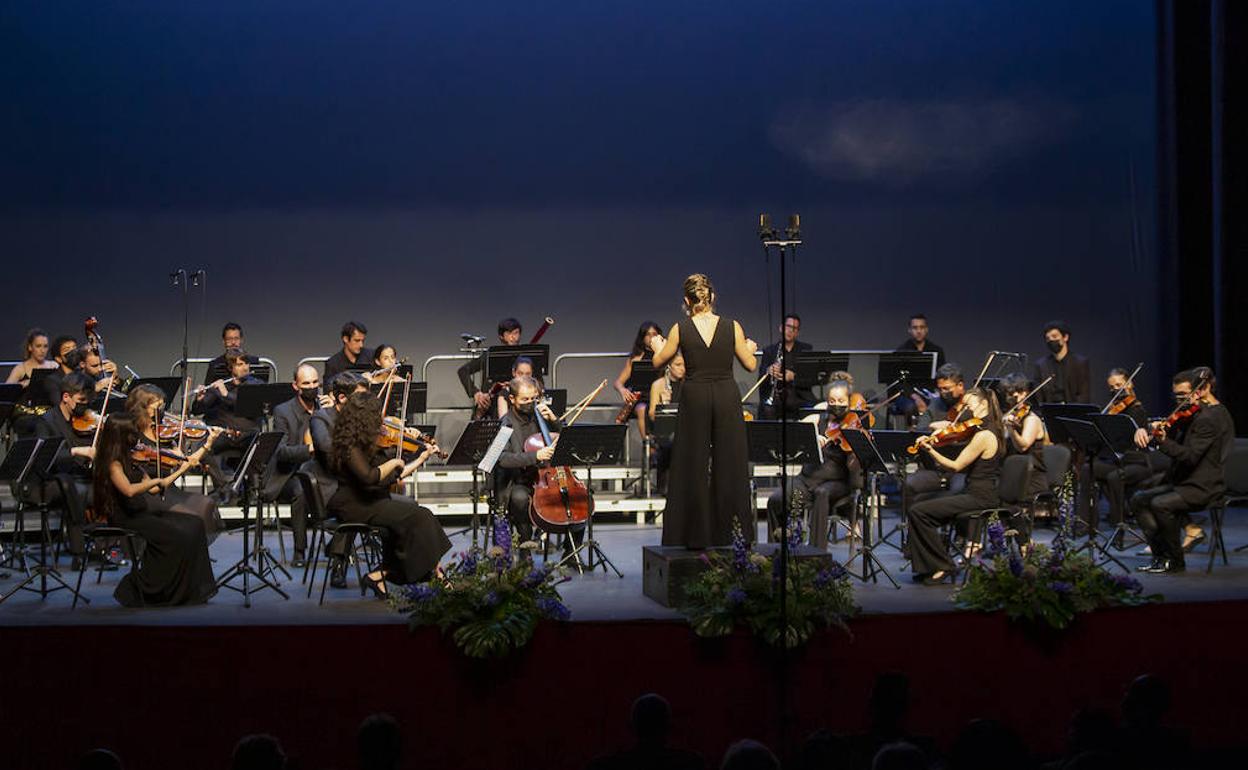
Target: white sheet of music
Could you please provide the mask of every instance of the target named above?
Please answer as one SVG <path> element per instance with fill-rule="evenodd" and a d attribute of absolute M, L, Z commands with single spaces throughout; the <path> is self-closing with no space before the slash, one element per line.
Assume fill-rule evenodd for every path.
<path fill-rule="evenodd" d="M 485 473 L 490 473 L 505 449 L 512 434 L 515 430 L 508 426 L 502 426 L 499 430 L 487 451 L 476 468 Z"/>

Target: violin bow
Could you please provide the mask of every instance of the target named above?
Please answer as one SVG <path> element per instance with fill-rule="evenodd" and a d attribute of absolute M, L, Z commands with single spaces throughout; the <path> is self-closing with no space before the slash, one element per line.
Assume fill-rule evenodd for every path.
<path fill-rule="evenodd" d="M 566 416 L 566 423 L 567 427 L 571 427 L 608 383 L 608 379 L 603 379 L 601 383 L 588 395 L 565 413 L 561 418 L 562 421 Z M 568 417 L 569 413 L 573 416 Z"/>
<path fill-rule="evenodd" d="M 410 393 L 410 374 L 409 377 L 404 379 L 405 386 L 399 419 L 401 425 L 406 425 L 406 420 L 408 400 Z M 398 444 L 398 451 L 396 456 L 401 459 L 402 457 L 402 436 Z M 388 396 L 386 400 L 383 404 L 383 421 L 388 405 Z"/>
<path fill-rule="evenodd" d="M 99 416 L 99 421 L 95 430 L 91 446 L 92 450 L 94 451 L 98 443 L 100 432 L 104 423 L 114 382 L 116 378 L 113 376 L 110 380 L 105 392 L 104 401 Z"/>
<path fill-rule="evenodd" d="M 990 353 L 987 357 L 980 371 L 973 384 L 971 389 L 975 389 L 979 387 L 981 382 L 985 375 L 995 356 L 995 353 Z M 960 406 L 958 411 L 951 422 L 958 423 L 966 409 L 964 401 Z"/>
<path fill-rule="evenodd" d="M 1052 374 L 1026 394 L 1020 402 L 1012 407 L 1006 414 L 1006 416 L 1012 415 L 1019 409 L 1038 392 L 1053 379 Z"/>
<path fill-rule="evenodd" d="M 1140 361 L 1121 387 L 1116 390 L 1109 401 L 1101 411 L 1100 414 L 1106 414 L 1111 407 L 1117 402 L 1132 384 L 1134 378 L 1145 364 Z"/>

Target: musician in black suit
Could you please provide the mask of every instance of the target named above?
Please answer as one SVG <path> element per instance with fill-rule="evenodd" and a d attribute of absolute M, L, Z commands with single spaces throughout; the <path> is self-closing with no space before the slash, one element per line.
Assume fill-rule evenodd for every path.
<path fill-rule="evenodd" d="M 474 375 L 482 371 L 484 364 L 484 351 L 482 354 L 461 366 L 457 371 L 457 375 L 468 397 L 473 400 L 480 413 L 485 414 L 491 414 L 492 397 L 488 391 L 488 385 L 484 391 L 479 387 L 474 379 Z M 497 330 L 499 345 L 514 346 L 519 344 L 522 333 L 522 326 L 517 319 L 508 317 L 499 321 Z"/>
<path fill-rule="evenodd" d="M 296 395 L 273 409 L 273 429 L 284 433 L 283 443 L 276 451 L 270 464 L 268 480 L 263 491 L 263 500 L 289 503 L 291 507 L 292 532 L 294 544 L 292 566 L 298 568 L 304 566 L 307 541 L 306 532 L 306 507 L 299 484 L 293 477 L 294 472 L 314 456 L 310 427 L 311 415 L 319 408 L 332 407 L 334 403 L 331 397 L 321 394 L 319 371 L 308 363 L 298 367 L 294 374 L 292 385 Z"/>
<path fill-rule="evenodd" d="M 62 505 L 66 518 L 68 549 L 77 564 L 84 553 L 82 528 L 86 521 L 85 512 L 91 498 L 92 480 L 90 464 L 94 457 L 93 434 L 78 434 L 72 427 L 72 418 L 86 415 L 93 392 L 92 384 L 86 376 L 78 372 L 72 372 L 60 378 L 59 402 L 39 417 L 35 423 L 35 435 L 40 438 L 61 438 L 63 443 L 54 464 L 52 478 L 41 486 L 29 487 L 21 491 L 26 500 L 41 497 L 50 506 Z"/>
<path fill-rule="evenodd" d="M 1052 321 L 1044 326 L 1044 338 L 1050 353 L 1038 359 L 1034 364 L 1032 382 L 1041 382 L 1052 376 L 1051 381 L 1036 394 L 1035 398 L 1039 403 L 1091 403 L 1090 368 L 1087 357 L 1070 352 L 1069 344 L 1071 334 L 1065 321 Z"/>
<path fill-rule="evenodd" d="M 345 371 L 369 371 L 372 367 L 373 351 L 364 347 L 368 330 L 363 324 L 355 321 L 347 321 L 341 330 L 342 349 L 328 359 L 324 366 L 324 379 L 329 382 L 338 374 Z"/>
<path fill-rule="evenodd" d="M 228 379 L 231 375 L 230 368 L 227 362 L 225 353 L 232 349 L 244 349 L 244 342 L 243 331 L 240 325 L 234 322 L 227 322 L 222 330 L 223 353 L 212 359 L 208 364 L 205 381 L 210 383 L 219 380 Z M 260 363 L 258 356 L 246 355 L 249 365 L 254 370 Z"/>
<path fill-rule="evenodd" d="M 800 416 L 800 409 L 814 403 L 815 397 L 810 384 L 798 382 L 796 372 L 796 353 L 813 350 L 812 344 L 797 340 L 800 333 L 801 318 L 795 313 L 788 313 L 780 329 L 782 340 L 763 349 L 760 370 L 767 372 L 767 378 L 759 387 L 759 419 L 780 419 L 779 404 L 780 392 L 775 390 L 775 385 L 782 381 L 785 392 L 785 411 L 791 419 Z M 783 371 L 781 371 L 781 344 L 786 351 Z"/>

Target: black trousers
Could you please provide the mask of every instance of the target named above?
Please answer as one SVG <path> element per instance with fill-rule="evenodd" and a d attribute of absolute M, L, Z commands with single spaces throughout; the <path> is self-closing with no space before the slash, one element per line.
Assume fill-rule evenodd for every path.
<path fill-rule="evenodd" d="M 517 543 L 533 540 L 534 534 L 532 521 L 530 517 L 530 503 L 532 496 L 532 488 L 522 483 L 513 483 L 503 490 L 501 499 L 503 507 L 510 522 L 516 531 Z M 583 537 L 584 527 L 578 527 L 569 531 L 571 538 L 565 542 L 565 548 L 570 549 L 573 543 L 579 545 Z"/>
<path fill-rule="evenodd" d="M 941 526 L 953 521 L 960 515 L 998 506 L 999 501 L 990 494 L 964 492 L 927 499 L 911 505 L 907 517 L 909 525 L 909 553 L 914 574 L 927 575 L 939 571 L 949 571 L 955 568 L 946 548 L 945 541 L 941 534 Z"/>
<path fill-rule="evenodd" d="M 928 469 L 920 469 L 906 477 L 905 484 L 906 497 L 909 505 L 942 495 L 955 495 L 961 493 L 965 487 L 965 474 L 944 472 Z"/>
<path fill-rule="evenodd" d="M 827 549 L 830 526 L 830 513 L 839 502 L 850 495 L 854 488 L 862 486 L 857 474 L 848 474 L 845 468 L 838 463 L 826 462 L 819 466 L 805 468 L 802 474 L 789 481 L 789 493 L 791 498 L 795 493 L 805 497 L 808 502 L 806 522 L 808 534 L 808 541 L 811 546 L 822 549 Z M 776 488 L 770 494 L 767 502 L 768 524 L 768 540 L 780 527 L 780 521 L 784 506 L 781 488 Z"/>
<path fill-rule="evenodd" d="M 1151 469 L 1147 465 L 1135 463 L 1125 463 L 1120 467 L 1115 463 L 1096 460 L 1093 466 L 1094 477 L 1099 484 L 1108 502 L 1108 509 L 1110 524 L 1115 527 L 1123 522 L 1127 511 L 1127 498 L 1134 493 L 1137 487 L 1152 475 Z"/>
<path fill-rule="evenodd" d="M 1184 527 L 1190 522 L 1190 513 L 1201 508 L 1186 500 L 1169 484 L 1137 492 L 1131 499 L 1131 507 L 1155 557 L 1161 559 L 1168 559 L 1177 564 L 1185 564 L 1182 546 Z"/>

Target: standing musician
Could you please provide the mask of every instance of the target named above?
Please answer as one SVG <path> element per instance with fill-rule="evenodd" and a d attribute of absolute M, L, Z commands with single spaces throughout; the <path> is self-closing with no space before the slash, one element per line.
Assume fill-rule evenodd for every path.
<path fill-rule="evenodd" d="M 57 367 L 57 363 L 49 358 L 49 339 L 46 332 L 38 328 L 29 330 L 24 340 L 22 348 L 22 361 L 11 370 L 6 379 L 6 383 L 20 383 L 23 387 L 27 387 L 31 378 L 31 373 L 37 369 L 53 369 Z"/>
<path fill-rule="evenodd" d="M 930 403 L 916 393 L 914 399 L 918 412 L 920 424 L 935 431 L 948 426 L 960 407 L 966 391 L 962 371 L 956 364 L 948 363 L 937 370 L 936 381 L 939 397 Z M 920 464 L 928 465 L 907 476 L 905 482 L 907 500 L 911 504 L 943 493 L 954 494 L 960 493 L 965 484 L 965 475 L 959 472 L 951 472 L 948 466 L 933 460 L 921 460 Z"/>
<path fill-rule="evenodd" d="M 850 413 L 850 386 L 845 380 L 835 380 L 827 387 L 827 409 L 818 418 L 818 436 L 824 459 L 822 463 L 811 462 L 803 466 L 801 474 L 790 482 L 790 495 L 809 502 L 808 532 L 810 546 L 826 550 L 828 542 L 830 512 L 841 499 L 849 496 L 854 488 L 860 488 L 862 484 L 861 473 L 856 457 L 826 435 L 830 424 L 839 425 Z M 781 488 L 771 491 L 767 504 L 770 533 L 779 529 L 784 502 Z"/>
<path fill-rule="evenodd" d="M 339 478 L 331 471 L 333 450 L 332 431 L 337 418 L 349 398 L 356 393 L 368 393 L 368 383 L 360 372 L 346 371 L 338 374 L 330 382 L 330 405 L 318 408 L 311 414 L 308 424 L 308 438 L 312 445 L 312 458 L 300 469 L 313 474 L 317 479 L 322 499 L 326 504 L 333 499 L 339 484 Z M 331 573 L 330 584 L 336 588 L 346 588 L 345 566 L 345 540 L 337 534 L 326 548 L 331 560 Z"/>
<path fill-rule="evenodd" d="M 493 399 L 488 391 L 484 391 L 475 383 L 474 376 L 483 370 L 484 363 L 484 355 L 475 357 L 457 369 L 457 375 L 468 397 L 474 401 L 479 414 L 491 414 L 492 403 Z M 522 333 L 522 326 L 517 319 L 510 317 L 498 321 L 497 333 L 500 346 L 519 346 Z"/>
<path fill-rule="evenodd" d="M 135 439 L 150 448 L 157 448 L 160 444 L 157 429 L 165 407 L 164 395 L 159 388 L 149 384 L 140 384 L 126 398 L 123 409 L 124 417 L 138 434 Z M 161 510 L 175 511 L 195 516 L 203 522 L 207 542 L 211 544 L 224 528 L 218 509 L 218 497 L 188 492 L 180 487 L 169 485 L 159 492 L 162 497 Z M 185 462 L 189 462 L 187 469 L 197 466 L 211 453 L 213 445 L 220 437 L 220 429 L 211 427 L 207 437 L 198 449 L 184 457 L 171 450 L 164 450 L 167 459 L 163 462 L 154 458 L 133 461 L 151 478 L 168 476 Z"/>
<path fill-rule="evenodd" d="M 1000 506 L 1000 500 L 997 487 L 1001 459 L 1006 452 L 1002 438 L 1002 417 L 995 395 L 987 389 L 975 387 L 963 396 L 967 414 L 983 421 L 982 429 L 976 431 L 954 460 L 937 452 L 930 437 L 922 437 L 917 441 L 929 458 L 944 470 L 965 475 L 965 487 L 960 493 L 924 500 L 911 505 L 907 514 L 910 535 L 909 552 L 915 581 L 930 585 L 941 583 L 955 568 L 939 531 L 942 524 L 954 521 L 959 515 Z M 974 533 L 968 533 L 969 540 Z"/>
<path fill-rule="evenodd" d="M 1034 397 L 1025 404 L 1024 400 L 1030 395 L 1031 383 L 1024 374 L 1012 372 L 1001 379 L 1000 387 L 1005 396 L 1007 411 L 1003 419 L 1007 441 L 1007 455 L 1024 454 L 1031 458 L 1031 474 L 1026 496 L 1032 497 L 1048 490 L 1043 447 L 1050 443 L 1045 424 L 1031 407 Z"/>
<path fill-rule="evenodd" d="M 936 353 L 936 366 L 941 368 L 946 362 L 945 352 L 942 347 L 933 342 L 928 338 L 929 326 L 926 316 L 921 313 L 916 313 L 909 318 L 908 327 L 908 339 L 903 342 L 896 348 L 896 352 Z"/>
<path fill-rule="evenodd" d="M 1142 449 L 1153 443 L 1172 461 L 1165 484 L 1136 493 L 1131 499 L 1131 506 L 1148 540 L 1153 556 L 1152 563 L 1139 567 L 1140 571 L 1154 573 L 1177 573 L 1185 570 L 1184 550 L 1181 533 L 1192 512 L 1200 510 L 1219 500 L 1226 491 L 1225 464 L 1234 442 L 1234 425 L 1229 411 L 1214 395 L 1216 380 L 1211 369 L 1203 366 L 1180 372 L 1173 377 L 1172 391 L 1178 408 L 1170 419 L 1136 430 L 1135 443 Z"/>
<path fill-rule="evenodd" d="M 320 376 L 316 368 L 309 364 L 302 364 L 295 370 L 292 382 L 294 397 L 276 406 L 273 411 L 273 429 L 282 432 L 285 438 L 274 454 L 262 496 L 263 500 L 290 503 L 293 544 L 292 567 L 301 568 L 305 564 L 307 540 L 307 512 L 300 485 L 292 475 L 305 463 L 312 459 L 315 453 L 310 430 L 311 418 L 316 409 L 334 407 L 333 399 L 321 393 Z"/>
<path fill-rule="evenodd" d="M 138 569 L 126 575 L 115 590 L 114 597 L 124 606 L 165 606 L 206 602 L 216 591 L 205 529 L 201 518 L 178 509 L 169 496 L 175 483 L 206 450 L 202 448 L 159 479 L 151 477 L 133 459 L 132 452 L 139 440 L 139 431 L 128 415 L 107 419 L 101 434 L 94 478 L 95 499 L 99 510 L 110 523 L 137 531 L 147 544 Z"/>
<path fill-rule="evenodd" d="M 332 379 L 338 373 L 349 370 L 368 371 L 372 358 L 372 352 L 364 347 L 367 333 L 367 328 L 361 323 L 354 321 L 347 321 L 343 326 L 340 333 L 342 344 L 342 349 L 333 355 L 324 364 L 324 377 L 327 381 Z"/>
<path fill-rule="evenodd" d="M 382 566 L 366 575 L 364 581 L 380 599 L 388 596 L 387 581 L 402 585 L 426 581 L 433 575 L 443 554 L 450 550 L 451 542 L 430 510 L 409 497 L 389 493 L 390 486 L 415 472 L 435 451 L 429 446 L 415 459 L 410 462 L 380 453 L 378 443 L 383 416 L 380 401 L 366 392 L 351 395 L 342 407 L 333 427 L 331 465 L 341 481 L 327 506 L 349 522 L 364 523 L 386 530 Z"/>
<path fill-rule="evenodd" d="M 1164 470 L 1169 464 L 1169 458 L 1164 454 L 1139 449 L 1125 452 L 1120 455 L 1119 462 L 1115 462 L 1111 450 L 1105 449 L 1093 462 L 1094 477 L 1103 491 L 1108 503 L 1110 523 L 1116 528 L 1123 522 L 1128 511 L 1127 501 L 1134 492 L 1155 473 Z M 1115 367 L 1108 372 L 1106 383 L 1111 393 L 1118 395 L 1107 411 L 1111 414 L 1124 414 L 1131 418 L 1137 429 L 1147 427 L 1149 423 L 1147 411 L 1128 380 L 1130 374 L 1125 368 Z M 1122 532 L 1115 534 L 1114 545 L 1121 550 L 1123 546 Z M 1096 525 L 1095 514 L 1084 519 L 1091 527 Z"/>
<path fill-rule="evenodd" d="M 661 328 L 653 321 L 647 320 L 642 322 L 635 337 L 629 356 L 614 384 L 615 388 L 627 404 L 631 399 L 636 399 L 629 415 L 630 419 L 634 417 L 638 420 L 638 430 L 643 443 L 647 436 L 647 401 L 648 393 L 634 393 L 625 385 L 632 375 L 634 362 L 651 362 L 653 354 L 649 347 L 651 340 L 657 335 L 661 335 Z"/>
<path fill-rule="evenodd" d="M 86 521 L 86 509 L 91 503 L 91 463 L 96 452 L 93 446 L 95 430 L 79 432 L 72 425 L 74 419 L 87 417 L 93 389 L 88 379 L 79 372 L 73 372 L 60 379 L 60 391 L 57 404 L 39 417 L 34 424 L 35 435 L 40 438 L 59 438 L 65 440 L 53 466 L 53 477 L 40 490 L 45 502 L 53 505 L 61 501 L 67 518 L 66 525 L 69 552 L 74 557 L 75 569 L 82 565 L 84 550 L 82 528 Z M 25 494 L 30 495 L 34 490 L 27 490 Z"/>
<path fill-rule="evenodd" d="M 234 322 L 228 322 L 223 326 L 222 333 L 223 353 L 212 359 L 208 364 L 205 379 L 206 383 L 230 378 L 230 369 L 225 354 L 231 349 L 245 349 L 243 331 L 241 326 Z M 258 366 L 260 362 L 257 356 L 247 355 L 249 365 L 254 368 Z"/>
<path fill-rule="evenodd" d="M 531 501 L 534 492 L 535 472 L 538 464 L 549 460 L 555 453 L 554 443 L 533 452 L 525 450 L 526 439 L 541 432 L 535 413 L 539 410 L 553 433 L 560 429 L 560 421 L 548 405 L 540 400 L 543 390 L 539 382 L 531 377 L 518 377 L 510 382 L 508 398 L 509 411 L 501 420 L 503 426 L 513 428 L 506 448 L 500 455 L 498 465 L 504 471 L 496 475 L 501 489 L 499 500 L 521 542 L 533 540 L 533 529 L 530 514 Z M 571 538 L 564 543 L 565 553 L 570 552 L 573 546 Z"/>
<path fill-rule="evenodd" d="M 785 410 L 789 418 L 799 417 L 801 408 L 810 406 L 816 400 L 809 384 L 797 384 L 795 366 L 796 353 L 813 350 L 812 344 L 797 340 L 800 333 L 801 319 L 796 313 L 790 313 L 784 318 L 780 330 L 782 340 L 763 349 L 760 367 L 768 374 L 768 378 L 759 388 L 759 419 L 781 419 L 779 408 L 781 394 L 775 386 L 783 381 L 781 388 L 785 396 Z M 781 358 L 781 344 L 784 348 L 785 359 L 783 372 Z"/>
<path fill-rule="evenodd" d="M 648 415 L 652 425 L 660 407 L 669 404 L 679 404 L 681 391 L 685 376 L 685 365 L 683 357 L 678 353 L 664 369 L 664 375 L 651 384 L 648 402 Z M 667 474 L 670 467 L 672 438 L 661 438 L 656 441 L 656 465 L 657 475 L 656 484 L 659 494 L 666 494 Z"/>
<path fill-rule="evenodd" d="M 1044 337 L 1049 353 L 1034 362 L 1033 381 L 1041 382 L 1050 377 L 1054 378 L 1035 396 L 1039 401 L 1053 403 L 1090 403 L 1091 396 L 1090 383 L 1090 366 L 1087 358 L 1071 352 L 1069 347 L 1070 331 L 1065 321 L 1051 321 L 1044 326 Z"/>

